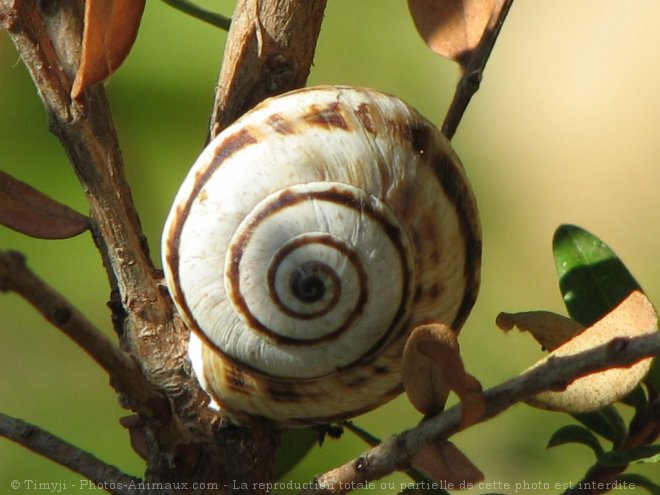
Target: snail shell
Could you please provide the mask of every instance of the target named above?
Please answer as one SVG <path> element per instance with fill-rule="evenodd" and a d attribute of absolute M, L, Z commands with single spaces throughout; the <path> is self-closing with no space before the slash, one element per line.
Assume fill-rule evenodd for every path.
<path fill-rule="evenodd" d="M 190 355 L 197 378 L 215 402 L 241 422 L 260 416 L 288 426 L 330 422 L 366 412 L 401 393 L 400 362 L 404 343 L 414 324 L 440 320 L 458 331 L 472 307 L 478 290 L 481 241 L 476 203 L 460 162 L 443 135 L 421 115 L 397 98 L 370 89 L 322 86 L 299 90 L 264 101 L 217 136 L 200 155 L 178 192 L 163 234 L 163 260 L 167 283 L 174 301 L 191 331 Z"/>

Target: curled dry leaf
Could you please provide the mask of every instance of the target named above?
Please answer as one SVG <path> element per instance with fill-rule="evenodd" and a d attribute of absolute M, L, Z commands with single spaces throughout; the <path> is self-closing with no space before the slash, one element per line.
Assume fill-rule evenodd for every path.
<path fill-rule="evenodd" d="M 84 26 L 81 61 L 72 89 L 72 98 L 78 98 L 85 89 L 103 80 L 116 71 L 127 56 L 137 36 L 140 23 L 146 0 L 86 0 L 85 5 Z"/>
<path fill-rule="evenodd" d="M 561 411 L 575 414 L 595 411 L 622 398 L 634 389 L 647 373 L 653 360 L 649 358 L 641 361 L 628 368 L 613 368 L 577 379 L 563 391 L 551 391 L 540 394 L 528 401 L 532 405 L 545 409 Z M 610 313 L 575 337 L 559 347 L 546 358 L 535 364 L 537 366 L 555 357 L 574 355 L 580 352 L 604 344 L 616 338 L 634 337 L 658 331 L 658 319 L 656 311 L 646 296 L 639 291 L 634 291 Z"/>
<path fill-rule="evenodd" d="M 122 417 L 119 421 L 121 425 L 129 431 L 130 441 L 132 447 L 137 454 L 143 459 L 148 459 L 149 452 L 146 428 L 145 424 L 143 423 L 138 414 L 133 414 L 131 415 Z"/>
<path fill-rule="evenodd" d="M 86 230 L 89 226 L 88 218 L 38 191 L 27 184 L 12 177 L 0 170 L 0 224 L 27 235 L 38 238 L 51 239 L 61 239 L 75 236 Z"/>
<path fill-rule="evenodd" d="M 522 331 L 527 331 L 547 350 L 552 351 L 584 330 L 584 326 L 577 322 L 567 317 L 547 311 L 530 311 L 532 312 L 510 313 L 500 313 L 496 320 L 496 325 L 501 329 L 507 331 L 515 327 Z"/>
<path fill-rule="evenodd" d="M 497 0 L 408 0 L 408 6 L 418 32 L 433 51 L 462 65 L 466 64 L 470 53 L 479 43 L 488 24 L 494 9 Z"/>
<path fill-rule="evenodd" d="M 484 479 L 482 472 L 452 443 L 445 440 L 427 443 L 418 450 L 411 462 L 412 466 L 438 482 L 444 482 L 443 486 L 449 489 L 458 489 L 478 483 Z"/>
<path fill-rule="evenodd" d="M 447 326 L 441 323 L 419 325 L 413 329 L 404 349 L 402 367 L 402 380 L 405 391 L 410 401 L 416 409 L 428 416 L 437 414 L 443 410 L 449 391 L 454 391 L 462 400 L 461 427 L 466 427 L 476 422 L 483 415 L 485 404 L 480 383 L 465 371 L 455 333 Z"/>

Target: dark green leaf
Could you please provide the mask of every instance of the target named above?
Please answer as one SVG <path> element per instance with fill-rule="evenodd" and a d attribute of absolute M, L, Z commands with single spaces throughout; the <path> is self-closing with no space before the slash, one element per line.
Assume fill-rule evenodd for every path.
<path fill-rule="evenodd" d="M 630 293 L 635 290 L 641 290 L 639 285 L 613 251 L 599 239 L 585 230 L 573 225 L 562 225 L 556 231 L 553 240 L 553 249 L 560 288 L 565 304 L 571 317 L 585 326 L 590 326 L 619 304 Z"/>
<path fill-rule="evenodd" d="M 637 386 L 633 391 L 628 394 L 628 395 L 621 399 L 621 403 L 622 402 L 638 410 L 644 409 L 648 403 L 644 390 L 641 386 Z"/>
<path fill-rule="evenodd" d="M 660 462 L 660 452 L 650 457 L 646 457 L 638 460 L 636 463 L 643 464 L 657 463 Z"/>
<path fill-rule="evenodd" d="M 633 462 L 644 460 L 646 462 L 656 462 L 657 460 L 656 456 L 660 453 L 660 445 L 655 445 L 651 446 L 643 446 L 631 449 L 623 450 L 617 450 L 605 453 L 598 457 L 598 464 L 607 467 L 623 467 Z"/>
<path fill-rule="evenodd" d="M 619 446 L 627 434 L 627 429 L 624 420 L 614 406 L 607 406 L 599 410 L 589 413 L 573 415 L 575 419 L 592 431 L 606 439 L 611 441 L 615 448 Z"/>
<path fill-rule="evenodd" d="M 636 474 L 623 474 L 618 477 L 617 481 L 621 483 L 625 483 L 646 489 L 651 495 L 660 495 L 660 485 L 653 482 L 644 476 Z"/>
<path fill-rule="evenodd" d="M 588 429 L 582 426 L 576 425 L 567 425 L 554 432 L 547 444 L 547 448 L 570 443 L 576 443 L 585 445 L 591 448 L 597 456 L 601 455 L 604 452 L 596 436 Z"/>
<path fill-rule="evenodd" d="M 655 358 L 653 362 L 651 369 L 646 377 L 644 381 L 651 389 L 657 392 L 660 392 L 660 359 Z"/>
<path fill-rule="evenodd" d="M 285 430 L 282 435 L 281 445 L 277 453 L 275 469 L 275 480 L 281 477 L 298 464 L 319 440 L 319 435 L 317 431 L 307 428 Z"/>

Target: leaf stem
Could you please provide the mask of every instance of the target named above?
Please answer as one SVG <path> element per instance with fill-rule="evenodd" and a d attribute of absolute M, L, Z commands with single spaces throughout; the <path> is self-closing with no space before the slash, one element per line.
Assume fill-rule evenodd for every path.
<path fill-rule="evenodd" d="M 463 58 L 466 62 L 462 66 L 462 76 L 457 85 L 455 93 L 442 125 L 442 131 L 448 139 L 452 139 L 467 107 L 473 95 L 479 88 L 486 64 L 512 4 L 514 0 L 501 0 L 496 3 L 485 31 L 477 47 Z"/>
<path fill-rule="evenodd" d="M 204 9 L 193 3 L 187 0 L 163 0 L 163 2 L 178 10 L 198 19 L 217 27 L 225 31 L 228 31 L 231 23 L 231 19 L 220 14 Z"/>
<path fill-rule="evenodd" d="M 348 420 L 341 423 L 345 428 L 350 431 L 370 446 L 373 447 L 381 443 L 381 440 L 375 436 L 353 423 L 353 421 Z"/>

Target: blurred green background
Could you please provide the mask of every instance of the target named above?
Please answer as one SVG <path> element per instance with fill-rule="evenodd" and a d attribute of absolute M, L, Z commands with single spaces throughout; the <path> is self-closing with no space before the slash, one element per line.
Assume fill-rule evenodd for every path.
<path fill-rule="evenodd" d="M 660 143 L 660 29 L 660 3 L 654 0 L 580 0 L 536 0 L 515 3 L 487 68 L 481 89 L 474 99 L 453 142 L 472 181 L 480 205 L 484 233 L 483 283 L 478 303 L 462 334 L 462 350 L 468 369 L 488 388 L 516 374 L 541 357 L 539 347 L 521 334 L 504 335 L 494 327 L 497 312 L 545 309 L 563 312 L 549 246 L 554 230 L 561 223 L 576 223 L 598 235 L 616 251 L 656 303 L 660 300 L 660 211 L 656 197 Z M 158 257 L 160 231 L 176 189 L 202 145 L 226 34 L 155 1 L 149 1 L 133 53 L 107 86 L 133 192 L 153 254 Z M 41 426 L 130 473 L 141 475 L 144 465 L 128 446 L 128 437 L 117 421 L 126 411 L 121 410 L 104 374 L 73 344 L 46 323 L 25 303 L 13 294 L 0 296 L 0 410 Z M 392 0 L 330 0 L 310 82 L 373 86 L 402 97 L 435 122 L 440 124 L 458 78 L 458 67 L 428 50 L 413 28 L 405 2 Z M 577 481 L 592 461 L 584 446 L 544 449 L 551 432 L 570 421 L 569 416 L 541 412 L 521 404 L 496 419 L 455 436 L 454 441 L 484 471 L 488 481 L 532 484 Z M 0 34 L 0 168 L 85 213 L 86 203 L 59 143 L 47 132 L 45 115 L 32 84 L 5 32 Z M 0 249 L 17 249 L 25 253 L 32 268 L 69 298 L 109 335 L 108 285 L 89 235 L 62 241 L 35 240 L 0 229 Z M 10 493 L 10 480 L 62 481 L 73 487 L 81 478 L 0 437 L 0 493 Z M 314 451 L 291 475 L 301 482 L 360 453 L 366 446 L 347 433 L 341 441 L 330 441 Z M 418 423 L 420 417 L 402 398 L 355 421 L 361 426 L 383 437 Z M 230 15 L 234 1 L 199 3 Z M 657 464 L 632 468 L 660 482 Z M 557 493 L 561 490 L 528 488 L 517 493 Z M 407 479 L 397 475 L 387 479 L 396 483 Z"/>

